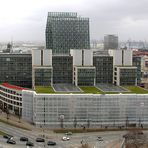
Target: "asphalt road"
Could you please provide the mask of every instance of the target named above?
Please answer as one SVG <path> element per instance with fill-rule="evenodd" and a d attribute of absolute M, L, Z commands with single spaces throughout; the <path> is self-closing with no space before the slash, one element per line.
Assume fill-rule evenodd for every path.
<path fill-rule="evenodd" d="M 74 134 L 71 136 L 69 141 L 63 141 L 61 140 L 64 135 L 65 134 L 54 134 L 50 133 L 49 137 L 51 137 L 51 139 L 47 139 L 46 138 L 45 143 L 39 143 L 35 142 L 35 139 L 39 136 L 37 135 L 41 135 L 41 133 L 34 131 L 28 131 L 18 128 L 2 123 L 0 123 L 0 131 L 2 131 L 14 136 L 14 140 L 15 140 L 17 144 L 15 145 L 7 144 L 5 139 L 1 136 L 0 139 L 0 148 L 25 148 L 28 146 L 25 146 L 25 142 L 20 142 L 20 137 L 28 137 L 29 140 L 35 144 L 34 148 L 49 148 L 54 146 L 47 146 L 47 141 L 49 140 L 54 141 L 58 144 L 53 148 L 76 148 L 81 145 L 81 140 L 89 144 L 94 148 L 106 148 L 108 144 L 113 142 L 114 141 L 122 141 L 122 135 L 126 132 L 106 132 L 90 133 L 86 133 Z M 104 141 L 98 141 L 96 137 L 101 136 L 103 140 Z"/>

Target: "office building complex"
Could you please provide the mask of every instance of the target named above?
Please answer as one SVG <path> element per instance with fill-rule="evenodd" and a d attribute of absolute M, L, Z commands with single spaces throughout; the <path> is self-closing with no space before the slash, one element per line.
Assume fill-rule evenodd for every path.
<path fill-rule="evenodd" d="M 118 49 L 118 36 L 114 35 L 107 35 L 105 36 L 104 37 L 104 50 L 114 49 Z"/>
<path fill-rule="evenodd" d="M 52 53 L 55 54 L 69 54 L 71 48 L 72 49 L 90 49 L 89 29 L 89 20 L 88 18 L 80 17 L 77 16 L 77 13 L 59 12 L 49 12 L 48 15 L 46 27 L 46 48 L 48 49 L 52 49 Z"/>
<path fill-rule="evenodd" d="M 128 118 L 128 123 L 139 125 L 139 122 L 144 125 L 148 125 L 148 94 L 137 94 L 134 92 L 127 90 L 129 86 L 123 87 L 120 86 L 129 85 L 136 85 L 140 80 L 140 71 L 140 59 L 138 58 L 132 57 L 132 50 L 113 50 L 118 48 L 118 37 L 114 35 L 108 35 L 104 37 L 104 51 L 96 51 L 90 50 L 89 31 L 89 18 L 77 17 L 77 13 L 59 13 L 49 12 L 48 15 L 46 27 L 46 49 L 40 49 L 32 50 L 32 54 L 14 54 L 10 48 L 3 53 L 0 54 L 0 82 L 2 83 L 0 86 L 0 108 L 7 112 L 7 111 L 20 116 L 24 119 L 35 124 L 37 127 L 60 127 L 60 118 L 61 116 L 65 127 L 73 127 L 74 119 L 77 119 L 78 125 L 87 125 L 89 121 L 92 126 L 108 126 L 112 125 L 125 126 Z M 144 65 L 142 74 L 147 76 L 148 64 L 148 60 L 145 56 L 143 60 Z M 33 88 L 32 90 L 26 89 L 18 86 Z M 128 94 L 118 94 L 121 92 L 125 92 Z M 144 88 L 142 91 L 148 93 Z M 116 94 L 104 94 L 109 93 L 118 93 Z M 64 90 L 59 86 L 64 86 Z M 102 85 L 104 84 L 101 83 L 111 83 Z M 139 87 L 133 86 L 138 89 Z M 40 90 L 36 88 L 41 88 Z M 74 94 L 73 92 L 78 92 Z"/>

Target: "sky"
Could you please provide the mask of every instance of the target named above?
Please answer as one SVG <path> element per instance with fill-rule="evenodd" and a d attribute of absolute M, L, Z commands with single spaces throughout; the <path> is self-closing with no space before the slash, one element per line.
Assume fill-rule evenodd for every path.
<path fill-rule="evenodd" d="M 90 21 L 90 39 L 103 40 L 105 34 L 114 34 L 118 35 L 120 41 L 133 40 L 139 40 L 148 41 L 148 10 L 147 8 L 148 4 L 148 0 L 0 0 L 0 41 L 11 41 L 9 40 L 18 41 L 41 41 L 45 42 L 45 31 L 47 16 L 47 12 L 77 12 L 79 16 L 85 17 L 89 17 Z"/>

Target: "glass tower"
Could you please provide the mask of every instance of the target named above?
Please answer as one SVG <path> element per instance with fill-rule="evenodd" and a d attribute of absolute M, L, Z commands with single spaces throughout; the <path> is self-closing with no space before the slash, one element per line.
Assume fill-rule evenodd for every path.
<path fill-rule="evenodd" d="M 46 27 L 46 49 L 52 49 L 52 53 L 55 54 L 69 54 L 70 49 L 90 49 L 89 27 L 89 18 L 79 17 L 78 18 L 77 13 L 61 12 L 48 12 L 47 22 Z"/>

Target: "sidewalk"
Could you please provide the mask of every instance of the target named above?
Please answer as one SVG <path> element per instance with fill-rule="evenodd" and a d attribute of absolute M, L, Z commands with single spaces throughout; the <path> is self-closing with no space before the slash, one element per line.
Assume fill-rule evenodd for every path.
<path fill-rule="evenodd" d="M 19 119 L 17 116 L 13 115 L 9 115 L 9 119 L 7 119 L 7 114 L 3 112 L 1 113 L 0 114 L 0 122 L 2 122 L 16 127 L 24 129 L 24 130 L 33 131 L 34 134 L 37 135 L 41 135 L 39 136 L 43 135 L 41 136 L 45 135 L 45 137 L 51 137 L 55 134 L 52 130 L 48 129 L 45 129 L 39 128 L 35 126 L 30 123 L 29 123 L 26 121 L 22 119 Z"/>
<path fill-rule="evenodd" d="M 13 125 L 17 127 L 19 127 L 23 129 L 30 130 L 36 130 L 37 128 L 29 123 L 23 120 L 18 118 L 18 117 L 13 115 L 9 115 L 9 117 L 7 120 L 7 114 L 3 112 L 0 114 L 0 118 L 1 122 L 7 123 L 13 126 Z"/>

